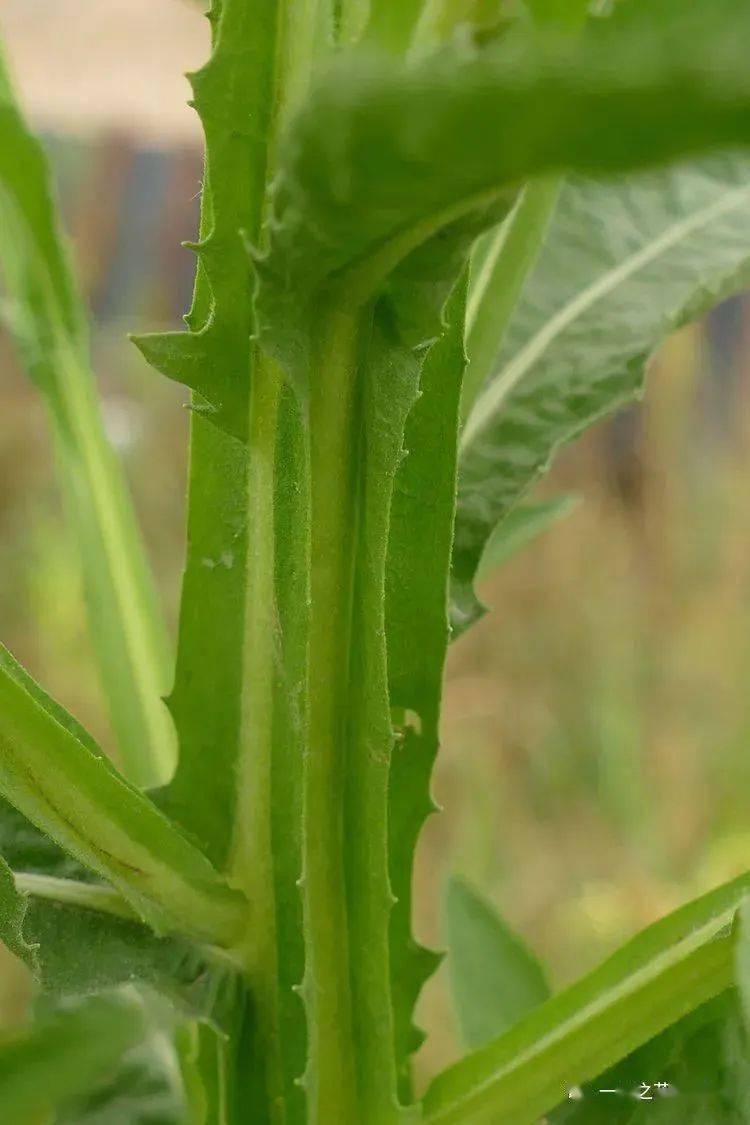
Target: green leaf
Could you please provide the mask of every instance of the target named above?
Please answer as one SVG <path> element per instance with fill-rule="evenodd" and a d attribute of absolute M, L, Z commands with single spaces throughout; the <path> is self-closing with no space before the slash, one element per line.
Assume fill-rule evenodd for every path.
<path fill-rule="evenodd" d="M 74 720 L 60 721 L 60 706 L 51 702 L 5 651 L 0 666 L 0 792 L 31 821 L 79 861 L 113 884 L 141 917 L 158 930 L 187 929 L 211 941 L 230 944 L 246 922 L 243 896 L 230 890 L 208 861 L 144 795 L 127 783 L 87 737 L 81 738 Z"/>
<path fill-rule="evenodd" d="M 27 129 L 14 100 L 5 67 L 0 54 L 0 262 L 8 295 L 2 312 L 15 338 L 23 364 L 45 398 L 53 427 L 60 480 L 80 550 L 91 635 L 126 772 L 137 785 L 157 784 L 171 774 L 175 760 L 173 731 L 161 697 L 168 684 L 168 650 L 146 557 L 120 466 L 106 439 L 89 362 L 85 316 L 55 212 L 45 157 L 37 140 Z"/>
<path fill-rule="evenodd" d="M 734 978 L 733 918 L 750 885 L 750 876 L 745 875 L 690 903 L 646 929 L 581 981 L 547 1001 L 505 1034 L 472 1053 L 435 1078 L 424 1099 L 425 1119 L 431 1125 L 489 1125 L 500 1118 L 504 1125 L 531 1125 L 565 1096 L 567 1089 L 585 1082 L 730 986 Z"/>
<path fill-rule="evenodd" d="M 77 1100 L 56 1116 L 56 1125 L 161 1125 L 210 1125 L 199 1117 L 189 1117 L 178 1059 L 171 1037 L 163 1031 L 156 1030 L 147 1041 L 126 1053 L 114 1075 L 99 1083 L 84 1097 Z"/>
<path fill-rule="evenodd" d="M 468 363 L 462 391 L 462 418 L 466 417 L 477 394 L 493 371 L 501 345 L 520 295 L 541 250 L 560 193 L 561 177 L 553 176 L 526 185 L 515 207 L 505 221 L 479 241 L 472 254 L 471 282 L 466 321 L 466 340 Z"/>
<path fill-rule="evenodd" d="M 580 502 L 580 496 L 566 495 L 547 501 L 519 505 L 498 523 L 485 544 L 477 570 L 476 580 L 481 581 L 515 554 L 572 512 Z"/>
<path fill-rule="evenodd" d="M 447 960 L 453 997 L 464 1042 L 470 1047 L 480 1047 L 506 1030 L 550 996 L 550 990 L 539 962 L 504 922 L 492 906 L 462 879 L 454 878 L 449 882 L 446 903 Z"/>
<path fill-rule="evenodd" d="M 487 540 L 528 488 L 547 467 L 557 448 L 601 416 L 642 393 L 645 366 L 655 349 L 672 331 L 747 284 L 750 273 L 750 161 L 742 155 L 711 158 L 607 182 L 575 179 L 564 185 L 547 241 L 514 314 L 493 374 L 475 402 L 462 434 L 454 568 L 454 625 L 460 631 L 481 613 L 472 585 Z"/>
<path fill-rule="evenodd" d="M 143 1005 L 131 992 L 107 996 L 94 997 L 67 1007 L 51 1017 L 35 1025 L 27 1032 L 0 1044 L 0 1100 L 6 1120 L 14 1125 L 36 1125 L 41 1115 L 53 1108 L 58 1108 L 86 1090 L 115 1067 L 127 1050 L 135 1045 L 145 1033 Z"/>
<path fill-rule="evenodd" d="M 390 514 L 386 584 L 386 626 L 389 691 L 397 737 L 392 751 L 388 809 L 390 881 L 395 901 L 391 922 L 391 969 L 398 1076 L 402 1102 L 411 1099 L 410 1057 L 423 1038 L 412 1025 L 414 1005 L 423 985 L 439 963 L 439 957 L 416 942 L 412 934 L 412 877 L 415 847 L 425 819 L 435 808 L 430 796 L 430 779 L 438 747 L 438 725 L 444 662 L 448 642 L 447 595 L 455 501 L 458 418 L 461 381 L 464 368 L 463 331 L 466 279 L 460 282 L 446 307 L 442 335 L 428 352 L 421 370 L 420 396 L 407 418 L 404 440 L 405 455 L 397 470 Z"/>
<path fill-rule="evenodd" d="M 739 1125 L 747 1121 L 750 1068 L 747 1039 L 739 1016 L 736 990 L 731 989 L 688 1015 L 584 1086 L 549 1115 L 550 1125 L 708 1125 Z"/>
<path fill-rule="evenodd" d="M 633 21 L 623 30 L 602 19 L 579 43 L 570 37 L 506 36 L 501 43 L 477 52 L 450 51 L 410 69 L 352 53 L 319 84 L 297 117 L 282 149 L 270 231 L 270 255 L 258 263 L 259 283 L 256 303 L 260 344 L 279 361 L 304 391 L 323 291 L 353 308 L 368 302 L 397 263 L 437 232 L 488 207 L 487 224 L 495 222 L 498 202 L 511 200 L 519 181 L 568 167 L 609 174 L 664 162 L 683 153 L 740 142 L 746 138 L 750 90 L 740 44 L 744 5 L 726 2 L 694 5 L 688 21 L 673 21 L 661 30 Z M 722 83 L 713 79 L 720 67 Z"/>
<path fill-rule="evenodd" d="M 206 139 L 206 164 L 200 239 L 194 247 L 199 264 L 194 303 L 186 319 L 190 331 L 144 335 L 133 339 L 148 361 L 165 375 L 191 387 L 200 396 L 194 406 L 207 411 L 220 426 L 243 440 L 247 435 L 250 376 L 250 339 L 253 331 L 252 304 L 253 277 L 243 237 L 257 241 L 268 160 L 268 143 L 274 105 L 275 79 L 274 65 L 278 15 L 275 0 L 264 0 L 250 7 L 242 0 L 222 0 L 212 8 L 213 48 L 209 61 L 189 78 Z"/>

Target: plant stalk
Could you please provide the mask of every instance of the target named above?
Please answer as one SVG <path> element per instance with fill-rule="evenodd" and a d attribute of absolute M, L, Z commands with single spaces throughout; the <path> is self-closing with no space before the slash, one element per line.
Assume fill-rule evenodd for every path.
<path fill-rule="evenodd" d="M 237 768 L 237 801 L 230 873 L 252 904 L 253 920 L 242 956 L 254 1004 L 265 1055 L 264 1064 L 271 1121 L 284 1122 L 284 1090 L 278 1007 L 278 963 L 272 813 L 274 669 L 276 644 L 274 506 L 276 437 L 281 375 L 276 365 L 261 355 L 253 365 L 250 401 L 248 479 L 248 552 L 247 557 L 241 734 Z"/>
<path fill-rule="evenodd" d="M 359 315 L 341 306 L 322 318 L 325 327 L 318 346 L 310 393 L 311 591 L 308 684 L 308 749 L 304 766 L 303 897 L 307 962 L 304 989 L 308 1012 L 309 1045 L 308 1102 L 310 1125 L 358 1121 L 352 1021 L 343 835 L 343 805 L 345 781 L 346 684 L 348 679 L 351 629 L 357 481 L 354 466 L 353 432 L 357 409 L 357 355 Z"/>

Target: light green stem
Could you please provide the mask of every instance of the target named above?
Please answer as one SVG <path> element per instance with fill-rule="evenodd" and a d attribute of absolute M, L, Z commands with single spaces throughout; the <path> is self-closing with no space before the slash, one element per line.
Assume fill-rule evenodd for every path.
<path fill-rule="evenodd" d="M 516 206 L 506 220 L 491 234 L 478 267 L 473 273 L 467 308 L 466 345 L 468 362 L 462 391 L 462 417 L 466 418 L 479 392 L 492 371 L 523 287 L 538 257 L 559 195 L 561 178 L 556 176 L 528 183 Z"/>
<path fill-rule="evenodd" d="M 310 1125 L 357 1122 L 354 1050 L 350 991 L 342 813 L 345 769 L 344 724 L 350 642 L 357 482 L 353 464 L 352 438 L 356 413 L 358 316 L 342 306 L 324 316 L 325 329 L 317 349 L 310 399 L 311 537 L 311 597 L 308 680 L 309 700 L 309 741 L 304 776 L 303 893 L 306 957 L 305 997 L 308 1010 L 309 1042 L 308 1099 Z"/>
<path fill-rule="evenodd" d="M 274 661 L 276 644 L 274 508 L 276 432 L 281 376 L 275 365 L 261 355 L 253 365 L 249 429 L 248 497 L 249 538 L 248 543 L 241 732 L 237 769 L 237 800 L 231 870 L 232 879 L 240 886 L 253 906 L 253 922 L 242 957 L 245 964 L 266 1054 L 265 1067 L 271 1121 L 284 1121 L 284 1094 L 279 1025 L 276 913 L 272 828 L 272 800 Z"/>
<path fill-rule="evenodd" d="M 99 884 L 84 883 L 77 880 L 42 875 L 36 873 L 14 872 L 15 885 L 19 892 L 26 893 L 34 897 L 72 906 L 93 910 L 131 921 L 140 921 L 138 914 L 114 888 Z"/>

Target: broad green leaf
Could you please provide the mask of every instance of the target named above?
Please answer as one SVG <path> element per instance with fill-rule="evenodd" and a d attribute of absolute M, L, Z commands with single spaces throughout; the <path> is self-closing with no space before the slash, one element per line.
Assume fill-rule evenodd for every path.
<path fill-rule="evenodd" d="M 5 1120 L 14 1125 L 37 1125 L 42 1115 L 65 1104 L 88 1089 L 115 1067 L 126 1052 L 144 1036 L 146 1027 L 143 1005 L 132 992 L 90 998 L 67 1007 L 18 1036 L 0 1043 L 0 1103 Z"/>
<path fill-rule="evenodd" d="M 270 254 L 257 263 L 259 282 L 256 304 L 260 345 L 285 368 L 302 391 L 306 388 L 323 292 L 334 306 L 360 307 L 372 297 L 395 265 L 432 235 L 465 217 L 489 208 L 486 223 L 495 223 L 497 202 L 512 199 L 518 182 L 568 167 L 605 175 L 661 163 L 685 153 L 730 144 L 747 139 L 750 87 L 740 45 L 745 5 L 725 2 L 693 5 L 689 20 L 672 22 L 663 30 L 633 20 L 624 31 L 602 19 L 578 42 L 568 37 L 515 34 L 479 52 L 449 51 L 410 68 L 351 53 L 320 82 L 295 120 L 281 152 L 270 230 Z M 720 67 L 722 83 L 713 79 Z"/>
<path fill-rule="evenodd" d="M 482 551 L 496 524 L 506 518 L 529 485 L 545 470 L 557 448 L 598 418 L 641 393 L 647 360 L 668 334 L 748 283 L 750 270 L 750 160 L 740 154 L 684 163 L 668 169 L 609 181 L 573 180 L 564 185 L 547 241 L 510 324 L 494 373 L 475 402 L 462 434 L 454 570 L 454 624 L 461 630 L 481 612 L 471 588 Z"/>
<path fill-rule="evenodd" d="M 146 797 L 122 778 L 88 738 L 79 739 L 75 722 L 61 723 L 59 706 L 51 703 L 38 687 L 29 688 L 29 680 L 6 651 L 0 664 L 0 793 L 76 859 L 113 884 L 134 909 L 156 929 L 190 932 L 220 943 L 230 943 L 243 927 L 244 897 L 230 889 L 206 859 Z"/>
<path fill-rule="evenodd" d="M 412 936 L 412 875 L 415 846 L 425 820 L 435 807 L 430 796 L 430 779 L 438 745 L 438 722 L 445 655 L 448 641 L 447 594 L 455 500 L 459 397 L 464 366 L 463 327 L 466 280 L 459 283 L 446 308 L 442 336 L 428 352 L 420 376 L 420 396 L 409 414 L 404 437 L 405 454 L 396 474 L 390 517 L 386 586 L 386 626 L 389 691 L 397 737 L 392 751 L 388 809 L 390 878 L 395 901 L 391 923 L 391 970 L 398 1077 L 402 1101 L 411 1100 L 410 1057 L 423 1038 L 412 1025 L 413 1011 L 420 990 L 439 962 L 439 956 L 420 946 Z"/>
<path fill-rule="evenodd" d="M 0 55 L 0 265 L 8 294 L 2 313 L 16 341 L 21 359 L 46 401 L 53 427 L 61 485 L 80 550 L 91 635 L 118 740 L 124 769 L 136 784 L 147 785 L 166 780 L 175 765 L 174 736 L 161 697 L 168 684 L 168 651 L 146 558 L 120 466 L 106 439 L 89 362 L 85 317 L 55 213 L 45 157 L 38 142 L 27 129 L 13 97 L 3 60 Z"/>
<path fill-rule="evenodd" d="M 136 913 L 110 886 L 94 881 L 91 872 L 77 864 L 14 809 L 0 801 L 0 853 L 10 866 L 3 866 L 0 940 L 31 967 L 44 993 L 59 996 L 87 994 L 122 983 L 141 981 L 171 995 L 190 1013 L 205 1015 L 209 1012 L 210 956 L 205 949 L 178 937 L 160 938 L 138 923 Z"/>
<path fill-rule="evenodd" d="M 472 1053 L 438 1076 L 430 1086 L 424 1099 L 425 1121 L 433 1125 L 490 1125 L 500 1119 L 504 1125 L 530 1125 L 564 1098 L 569 1088 L 586 1082 L 693 1010 L 730 987 L 734 976 L 733 919 L 750 886 L 750 876 L 745 875 L 690 903 L 645 930 L 582 980 L 547 1001 L 505 1034 Z"/>
<path fill-rule="evenodd" d="M 480 581 L 539 536 L 568 515 L 578 506 L 581 498 L 572 494 L 542 502 L 522 504 L 512 510 L 507 517 L 498 523 L 485 544 L 478 566 L 476 578 Z"/>
<path fill-rule="evenodd" d="M 446 902 L 447 959 L 453 996 L 463 1040 L 468 1047 L 480 1047 L 509 1028 L 549 997 L 550 990 L 539 962 L 505 923 L 490 903 L 462 879 L 454 878 L 449 883 Z"/>

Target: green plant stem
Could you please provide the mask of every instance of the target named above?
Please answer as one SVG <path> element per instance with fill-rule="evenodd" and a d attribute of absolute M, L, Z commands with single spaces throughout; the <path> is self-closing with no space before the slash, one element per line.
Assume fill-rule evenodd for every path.
<path fill-rule="evenodd" d="M 272 780 L 274 663 L 276 642 L 274 509 L 276 433 L 281 374 L 272 362 L 260 356 L 254 364 L 250 402 L 248 479 L 249 536 L 246 573 L 245 629 L 241 732 L 237 769 L 237 801 L 230 873 L 252 904 L 254 918 L 244 956 L 265 1052 L 264 1061 L 271 1120 L 282 1121 L 284 1091 L 278 1014 L 278 967 L 272 814 Z"/>
<path fill-rule="evenodd" d="M 513 313 L 526 281 L 542 246 L 560 192 L 561 176 L 551 176 L 526 185 L 515 208 L 507 218 L 489 237 L 484 254 L 473 276 L 467 307 L 466 330 L 467 367 L 462 392 L 462 418 L 466 418 L 475 399 L 487 379 L 491 375 Z"/>
<path fill-rule="evenodd" d="M 344 862 L 343 811 L 345 764 L 345 703 L 350 649 L 357 479 L 354 471 L 352 438 L 357 407 L 357 354 L 359 315 L 342 306 L 323 317 L 324 330 L 317 349 L 310 398 L 311 538 L 311 593 L 308 684 L 308 750 L 304 768 L 303 893 L 307 963 L 304 987 L 310 1039 L 307 1089 L 310 1125 L 328 1125 L 332 1122 L 357 1122 Z"/>
<path fill-rule="evenodd" d="M 79 541 L 94 642 L 118 740 L 122 770 L 133 783 L 146 788 L 163 782 L 171 775 L 176 759 L 175 736 L 161 696 L 168 684 L 167 645 L 136 521 L 118 462 L 107 440 L 91 374 L 71 348 L 61 344 L 58 355 L 60 373 L 52 412 L 69 512 Z"/>
<path fill-rule="evenodd" d="M 34 897 L 59 903 L 93 910 L 131 921 L 140 921 L 138 914 L 116 890 L 105 885 L 86 883 L 76 880 L 34 873 L 14 872 L 14 881 L 18 890 Z"/>

